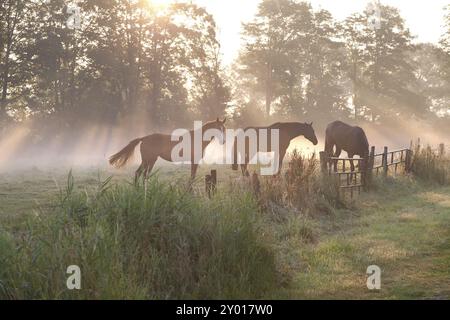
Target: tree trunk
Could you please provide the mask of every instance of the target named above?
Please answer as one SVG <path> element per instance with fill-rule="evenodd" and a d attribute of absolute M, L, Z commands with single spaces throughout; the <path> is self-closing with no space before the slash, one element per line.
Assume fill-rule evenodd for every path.
<path fill-rule="evenodd" d="M 8 42 L 5 57 L 4 71 L 2 77 L 3 79 L 1 96 L 0 105 L 0 120 L 6 119 L 7 115 L 6 111 L 7 101 L 7 94 L 9 82 L 9 78 L 10 58 L 11 44 L 9 43 Z"/>
<path fill-rule="evenodd" d="M 269 62 L 267 65 L 267 70 L 266 89 L 266 117 L 269 118 L 270 116 L 271 109 L 272 95 L 272 85 L 273 87 L 272 80 L 272 67 Z"/>

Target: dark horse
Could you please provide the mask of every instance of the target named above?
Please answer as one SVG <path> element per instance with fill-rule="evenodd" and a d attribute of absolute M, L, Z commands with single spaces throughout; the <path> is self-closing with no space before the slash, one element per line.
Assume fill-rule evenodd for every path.
<path fill-rule="evenodd" d="M 172 151 L 179 141 L 172 141 L 172 136 L 163 134 L 153 134 L 143 138 L 139 138 L 132 141 L 123 149 L 116 154 L 110 157 L 109 161 L 111 165 L 117 168 L 121 168 L 124 167 L 132 156 L 137 145 L 142 142 L 140 149 L 142 158 L 142 162 L 136 173 L 136 182 L 142 174 L 145 180 L 151 171 L 159 157 L 167 161 L 172 162 Z M 211 129 L 219 130 L 222 134 L 223 140 L 225 136 L 225 129 L 224 125 L 226 120 L 220 121 L 222 120 L 216 119 L 218 120 L 206 123 L 201 129 L 200 135 L 203 137 L 203 133 Z M 194 180 L 198 166 L 198 163 L 194 163 L 195 145 L 194 140 L 195 132 L 191 131 L 186 133 L 186 139 L 191 139 L 191 178 Z M 202 141 L 202 156 L 204 155 L 204 151 L 213 139 L 209 141 Z"/>
<path fill-rule="evenodd" d="M 343 150 L 347 152 L 349 158 L 353 158 L 356 154 L 362 158 L 367 159 L 369 154 L 369 142 L 363 129 L 357 126 L 351 126 L 340 121 L 336 121 L 330 124 L 329 124 L 326 130 L 325 151 L 329 157 L 340 157 Z M 356 170 L 353 161 L 350 161 L 352 173 Z M 335 153 L 333 153 L 334 146 L 336 149 Z"/>
<path fill-rule="evenodd" d="M 292 140 L 300 136 L 304 136 L 308 140 L 315 145 L 317 145 L 318 141 L 311 123 L 303 123 L 293 122 L 291 123 L 276 123 L 268 127 L 248 127 L 243 131 L 247 132 L 252 129 L 256 131 L 258 136 L 259 137 L 259 131 L 263 129 L 268 130 L 267 136 L 270 137 L 270 129 L 279 129 L 279 148 L 277 156 L 279 161 L 278 172 L 279 174 L 281 172 L 282 164 L 287 150 Z M 251 148 L 249 148 L 249 141 L 245 141 L 245 160 L 241 160 L 241 168 L 243 176 L 249 176 L 247 168 L 250 161 L 256 154 L 258 152 L 275 152 L 271 146 L 274 144 L 268 143 L 267 150 L 259 150 L 259 138 L 258 139 L 258 143 L 255 149 L 256 153 L 250 155 Z M 233 170 L 238 170 L 237 157 L 238 152 L 237 149 L 237 138 L 235 138 L 234 149 Z"/>

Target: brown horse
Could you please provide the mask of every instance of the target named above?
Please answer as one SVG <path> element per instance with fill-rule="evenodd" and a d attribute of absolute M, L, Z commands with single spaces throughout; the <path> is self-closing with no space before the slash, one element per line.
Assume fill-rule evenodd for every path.
<path fill-rule="evenodd" d="M 135 179 L 138 180 L 141 175 L 144 175 L 144 180 L 152 170 L 159 157 L 167 161 L 172 162 L 172 152 L 175 146 L 181 142 L 179 141 L 172 141 L 172 136 L 163 134 L 153 134 L 143 138 L 139 138 L 132 141 L 123 149 L 116 154 L 110 157 L 109 162 L 111 165 L 117 168 L 121 168 L 125 166 L 132 156 L 137 145 L 141 143 L 140 152 L 141 150 L 142 163 L 136 172 Z M 180 137 L 181 138 L 191 139 L 191 178 L 195 179 L 198 163 L 194 163 L 195 146 L 194 139 L 196 132 L 191 131 Z M 212 129 L 219 130 L 222 134 L 223 139 L 225 139 L 225 129 L 224 125 L 226 120 L 221 121 L 218 117 L 217 121 L 208 122 L 201 128 L 201 132 L 197 132 L 202 138 L 205 131 Z M 211 143 L 213 139 L 209 141 L 202 141 L 202 157 L 207 146 Z"/>
<path fill-rule="evenodd" d="M 250 154 L 249 142 L 246 140 L 245 147 L 245 159 L 244 164 L 241 164 L 241 168 L 243 176 L 249 176 L 247 168 L 250 161 L 256 154 L 258 152 L 275 152 L 271 146 L 274 144 L 268 143 L 267 151 L 259 150 L 259 131 L 263 129 L 268 130 L 268 137 L 270 137 L 270 130 L 277 129 L 279 130 L 279 148 L 277 156 L 279 162 L 278 171 L 278 175 L 281 171 L 283 161 L 287 150 L 292 140 L 300 136 L 304 136 L 308 140 L 315 145 L 317 145 L 318 141 L 311 123 L 310 124 L 306 123 L 290 122 L 292 123 L 276 123 L 268 127 L 249 127 L 244 130 L 246 132 L 252 129 L 256 130 L 258 139 L 258 142 L 255 154 Z M 238 153 L 240 154 L 237 150 L 237 138 L 235 138 L 234 147 L 234 156 L 232 170 L 238 170 L 237 157 Z"/>
<path fill-rule="evenodd" d="M 340 121 L 336 121 L 330 124 L 329 124 L 326 130 L 325 151 L 329 157 L 340 157 L 343 150 L 347 152 L 349 158 L 353 158 L 356 154 L 362 158 L 367 159 L 369 154 L 369 145 L 368 140 L 364 131 L 362 128 L 355 126 L 351 126 Z M 353 173 L 355 169 L 353 161 L 351 161 L 351 169 Z M 334 146 L 336 149 L 335 153 L 333 153 Z"/>

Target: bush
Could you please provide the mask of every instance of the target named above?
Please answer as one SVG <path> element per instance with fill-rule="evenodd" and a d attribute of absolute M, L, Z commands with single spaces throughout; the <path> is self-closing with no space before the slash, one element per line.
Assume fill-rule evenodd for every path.
<path fill-rule="evenodd" d="M 25 229 L 13 237 L 7 232 L 0 233 L 0 298 L 29 299 L 210 299 L 264 298 L 276 285 L 276 271 L 274 253 L 265 232 L 253 197 L 247 193 L 230 194 L 219 194 L 210 201 L 160 182 L 155 177 L 149 181 L 145 192 L 143 186 L 125 185 L 111 185 L 109 180 L 101 184 L 95 192 L 75 192 L 73 178 L 69 175 L 68 184 L 51 212 L 42 212 L 29 220 Z M 69 291 L 66 286 L 67 275 L 66 270 L 69 265 L 78 265 L 82 271 L 81 290 Z"/>

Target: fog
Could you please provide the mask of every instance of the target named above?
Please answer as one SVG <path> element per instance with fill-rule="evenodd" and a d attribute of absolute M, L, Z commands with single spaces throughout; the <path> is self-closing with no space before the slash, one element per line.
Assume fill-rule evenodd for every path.
<path fill-rule="evenodd" d="M 31 123 L 16 126 L 8 131 L 0 141 L 0 172 L 18 171 L 33 168 L 45 169 L 78 167 L 85 168 L 109 168 L 108 158 L 128 144 L 133 139 L 158 132 L 146 127 L 126 126 L 109 127 L 92 125 L 89 129 L 82 130 L 78 133 L 52 134 L 47 133 L 45 137 L 36 137 L 36 130 Z M 438 131 L 430 124 L 418 121 L 409 121 L 392 126 L 385 126 L 366 123 L 361 125 L 365 131 L 371 146 L 376 146 L 377 152 L 382 152 L 384 145 L 391 150 L 410 147 L 411 142 L 420 138 L 422 145 L 430 145 L 436 148 L 441 143 L 450 144 L 450 136 Z M 291 152 L 295 149 L 306 155 L 317 154 L 324 149 L 324 134 L 326 125 L 318 124 L 315 128 L 319 143 L 316 147 L 303 137 L 293 139 L 287 152 Z M 219 162 L 223 157 L 224 146 L 214 142 L 207 147 L 204 160 L 208 163 Z M 134 157 L 129 167 L 137 166 L 140 162 L 139 146 L 135 151 Z M 175 165 L 159 159 L 157 166 Z M 176 128 L 170 129 L 160 130 L 167 133 Z"/>

